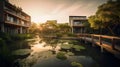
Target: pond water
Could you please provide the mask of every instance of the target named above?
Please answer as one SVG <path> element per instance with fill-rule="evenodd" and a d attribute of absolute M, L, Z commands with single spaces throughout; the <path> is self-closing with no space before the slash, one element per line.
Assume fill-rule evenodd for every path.
<path fill-rule="evenodd" d="M 71 64 L 71 62 L 78 62 L 82 64 L 83 66 L 84 67 L 91 67 L 95 66 L 93 67 L 97 66 L 95 62 L 91 57 L 83 56 L 71 56 L 66 59 L 68 60 L 61 60 L 57 59 L 54 55 L 53 57 L 47 59 L 43 61 L 39 61 L 32 67 L 50 67 L 48 66 L 55 67 L 72 67 Z"/>
<path fill-rule="evenodd" d="M 98 47 L 92 47 L 90 43 L 86 44 L 77 43 L 85 47 L 87 49 L 80 51 L 77 52 L 75 51 L 72 52 L 76 55 L 72 56 L 67 56 L 67 58 L 68 59 L 64 60 L 57 59 L 55 54 L 53 54 L 50 50 L 53 48 L 49 46 L 44 46 L 45 44 L 45 42 L 39 43 L 39 41 L 38 41 L 30 48 L 33 50 L 31 54 L 31 55 L 26 58 L 21 60 L 20 63 L 21 63 L 21 67 L 72 67 L 71 64 L 71 62 L 77 62 L 83 65 L 83 67 L 120 67 L 120 60 L 114 57 L 115 56 L 107 52 L 106 51 L 102 53 L 100 52 L 100 48 Z M 60 50 L 59 46 L 57 46 L 56 50 Z"/>

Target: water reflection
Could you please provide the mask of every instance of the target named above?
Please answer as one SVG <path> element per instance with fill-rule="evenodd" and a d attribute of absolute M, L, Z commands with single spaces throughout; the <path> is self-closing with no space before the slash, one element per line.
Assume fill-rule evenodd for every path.
<path fill-rule="evenodd" d="M 42 61 L 38 61 L 33 67 L 50 67 L 48 66 L 55 67 L 72 67 L 71 64 L 71 62 L 78 62 L 84 65 L 82 66 L 84 67 L 97 67 L 97 65 L 94 60 L 90 57 L 82 56 L 71 56 L 67 58 L 67 60 L 62 61 L 64 60 L 60 60 L 56 58 L 54 56 L 52 57 Z"/>
<path fill-rule="evenodd" d="M 35 63 L 38 61 L 39 58 L 40 60 L 46 58 L 47 56 L 51 56 L 52 54 L 49 50 L 53 49 L 52 48 L 51 46 L 45 46 L 46 43 L 44 42 L 39 43 L 41 39 L 40 40 L 39 36 L 37 36 L 33 39 L 31 39 L 27 41 L 35 40 L 35 43 L 34 41 L 30 43 L 32 52 L 31 53 L 28 57 L 19 61 L 20 65 L 20 67 L 30 67 Z"/>
<path fill-rule="evenodd" d="M 50 46 L 44 46 L 47 44 L 44 42 L 39 43 L 40 39 L 41 40 L 37 35 L 36 39 L 36 42 L 31 48 L 33 51 L 30 56 L 26 59 L 27 63 L 29 61 L 29 63 L 26 64 L 32 63 L 36 63 L 31 67 L 50 67 L 48 66 L 55 67 L 62 67 L 60 66 L 67 67 L 71 67 L 71 62 L 75 62 L 74 61 L 82 63 L 84 67 L 93 67 L 94 64 L 95 66 L 95 62 L 91 57 L 85 56 L 71 56 L 67 57 L 67 60 L 63 60 L 65 61 L 57 59 L 55 55 L 51 53 L 53 52 L 49 51 L 50 50 L 52 50 L 52 47 Z M 57 48 L 56 46 L 56 51 L 59 51 L 60 49 L 60 44 L 58 44 Z M 33 61 L 35 62 L 30 62 L 32 60 Z"/>
<path fill-rule="evenodd" d="M 35 40 L 36 40 L 34 44 L 31 45 L 31 49 L 33 50 L 30 55 L 31 56 L 26 57 L 28 58 L 23 59 L 20 61 L 21 65 L 21 67 L 51 67 L 49 66 L 54 67 L 72 67 L 71 64 L 71 62 L 78 62 L 82 64 L 83 66 L 84 67 L 109 67 L 107 66 L 111 67 L 115 66 L 116 67 L 120 67 L 119 62 L 119 60 L 116 61 L 116 60 L 117 59 L 112 56 L 108 54 L 99 53 L 101 52 L 97 50 L 99 49 L 95 49 L 95 46 L 94 48 L 88 45 L 85 46 L 87 47 L 86 51 L 80 52 L 74 52 L 77 54 L 74 56 L 67 56 L 67 59 L 65 60 L 60 60 L 56 58 L 55 54 L 53 54 L 50 50 L 53 48 L 50 46 L 45 46 L 46 44 L 47 43 L 43 42 L 40 43 L 41 38 L 40 40 L 39 36 L 36 36 Z M 56 49 L 58 52 L 60 49 L 60 45 L 59 43 Z M 111 64 L 114 63 L 116 64 Z"/>

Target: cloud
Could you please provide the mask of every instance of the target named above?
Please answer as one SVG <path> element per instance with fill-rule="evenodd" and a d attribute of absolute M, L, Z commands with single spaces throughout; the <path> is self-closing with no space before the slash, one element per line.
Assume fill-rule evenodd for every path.
<path fill-rule="evenodd" d="M 11 2 L 22 7 L 24 11 L 30 14 L 32 18 L 32 21 L 37 20 L 41 21 L 41 20 L 45 19 L 43 20 L 52 19 L 57 19 L 59 23 L 60 22 L 65 22 L 67 21 L 68 23 L 69 18 L 68 20 L 69 15 L 84 15 L 88 16 L 94 14 L 96 11 L 98 6 L 103 3 L 107 1 L 108 0 L 10 0 Z M 40 20 L 39 19 L 40 17 Z"/>

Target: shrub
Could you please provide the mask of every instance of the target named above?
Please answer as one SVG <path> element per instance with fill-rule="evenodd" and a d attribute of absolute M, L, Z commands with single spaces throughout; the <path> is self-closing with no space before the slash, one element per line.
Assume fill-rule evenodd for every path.
<path fill-rule="evenodd" d="M 32 35 L 28 34 L 17 34 L 15 35 L 11 35 L 11 38 L 15 40 L 24 40 L 30 38 L 32 38 Z"/>
<path fill-rule="evenodd" d="M 62 37 L 63 34 L 60 33 L 56 33 L 57 38 L 58 37 Z"/>
<path fill-rule="evenodd" d="M 3 40 L 7 42 L 11 42 L 12 41 L 10 36 L 8 34 L 1 32 L 0 31 L 0 36 Z"/>
<path fill-rule="evenodd" d="M 1 37 L 0 39 L 0 49 L 4 44 L 5 46 L 5 42 Z"/>
<path fill-rule="evenodd" d="M 70 32 L 71 33 L 67 33 L 67 35 L 72 37 L 76 37 L 76 35 Z"/>
<path fill-rule="evenodd" d="M 8 47 L 5 42 L 1 37 L 0 40 L 0 55 L 5 56 L 9 55 L 9 51 L 10 52 Z"/>

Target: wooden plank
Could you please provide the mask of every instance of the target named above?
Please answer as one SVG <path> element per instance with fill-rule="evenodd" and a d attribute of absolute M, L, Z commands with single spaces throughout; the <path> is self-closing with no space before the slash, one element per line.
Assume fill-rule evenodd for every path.
<path fill-rule="evenodd" d="M 101 47 L 101 51 L 103 51 L 103 49 L 104 49 L 111 53 L 115 55 L 115 57 L 119 58 L 120 60 L 120 47 L 117 46 L 115 42 L 115 41 L 120 40 L 120 37 L 109 36 L 103 35 L 89 34 L 84 34 L 84 35 L 83 37 L 83 33 L 81 39 L 91 42 L 92 42 L 92 45 L 94 43 L 99 46 Z M 106 39 L 110 39 L 111 41 L 111 43 L 101 40 L 105 38 Z M 95 39 L 94 37 L 98 37 L 100 39 Z M 92 37 L 89 37 L 90 36 Z M 85 37 L 87 38 L 84 38 Z"/>

